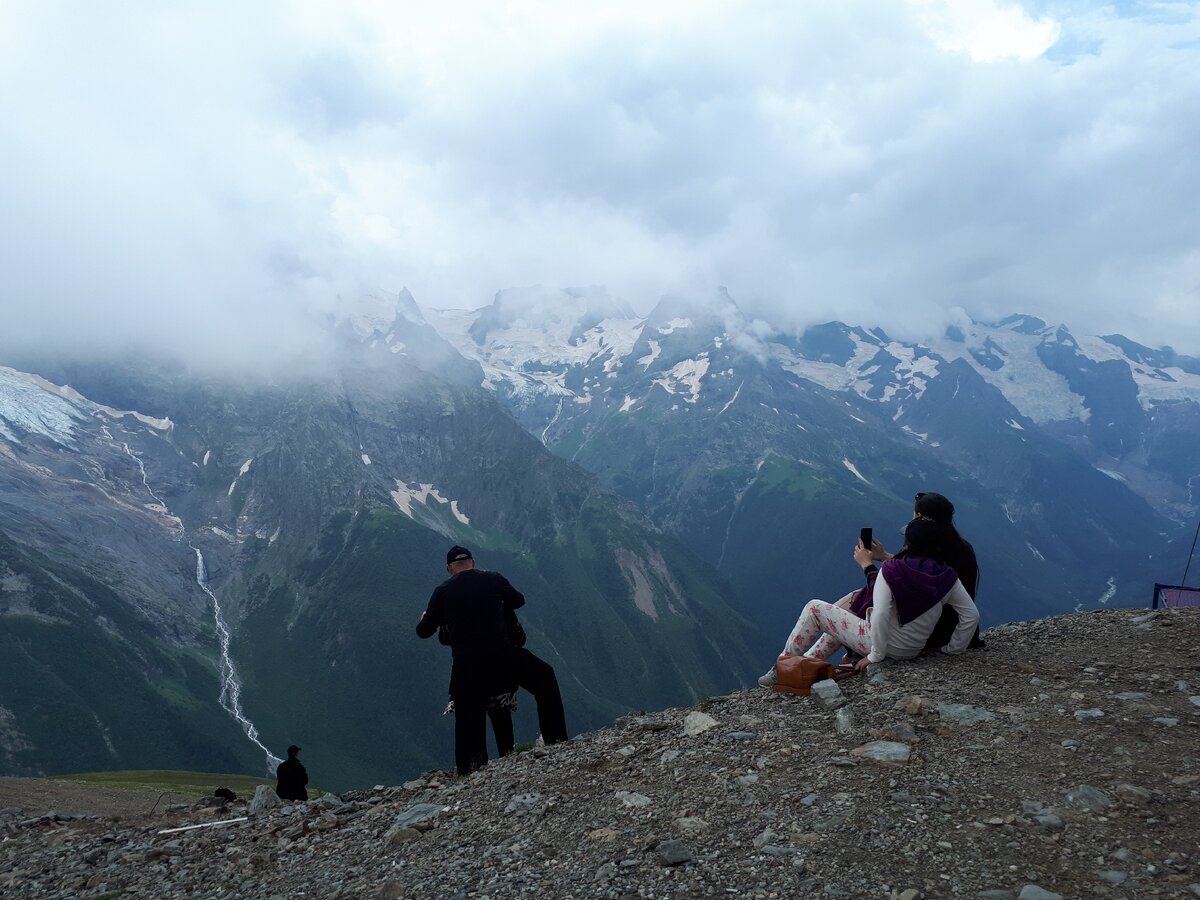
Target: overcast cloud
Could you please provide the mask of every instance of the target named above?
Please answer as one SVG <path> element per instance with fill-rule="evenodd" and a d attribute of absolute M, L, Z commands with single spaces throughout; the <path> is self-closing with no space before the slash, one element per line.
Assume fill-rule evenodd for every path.
<path fill-rule="evenodd" d="M 916 1 L 682 2 L 411 4 L 376 2 L 248 4 L 22 4 L 0 1 L 0 300 L 6 334 L 86 344 L 126 335 L 226 355 L 305 341 L 302 311 L 330 308 L 337 297 L 406 286 L 427 306 L 476 307 L 508 286 L 601 284 L 644 311 L 664 292 L 707 294 L 721 284 L 751 313 L 794 327 L 836 318 L 914 337 L 941 328 L 959 306 L 981 320 L 1026 311 L 1088 333 L 1115 332 L 1200 355 L 1200 3 Z"/>

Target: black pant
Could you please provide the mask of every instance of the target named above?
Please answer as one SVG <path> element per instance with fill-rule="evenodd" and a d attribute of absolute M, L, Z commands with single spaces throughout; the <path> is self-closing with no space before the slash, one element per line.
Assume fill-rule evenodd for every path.
<path fill-rule="evenodd" d="M 488 711 L 489 690 L 477 688 L 469 693 L 461 693 L 455 697 L 455 746 L 456 766 L 459 774 L 467 774 L 487 764 L 486 723 L 490 714 L 501 756 L 513 746 L 511 714 L 506 711 Z M 513 648 L 510 660 L 513 677 L 517 685 L 533 694 L 537 705 L 539 727 L 546 745 L 568 740 L 564 710 L 554 668 L 524 648 Z M 455 683 L 465 688 L 473 687 L 470 677 L 456 677 Z"/>
<path fill-rule="evenodd" d="M 568 740 L 568 735 L 563 705 L 554 668 L 525 648 L 516 648 L 514 652 L 515 673 L 517 685 L 535 696 L 540 730 L 546 745 Z"/>
<path fill-rule="evenodd" d="M 508 709 L 497 709 L 489 708 L 486 715 L 490 721 L 499 756 L 503 757 L 511 753 L 515 745 L 512 715 Z"/>

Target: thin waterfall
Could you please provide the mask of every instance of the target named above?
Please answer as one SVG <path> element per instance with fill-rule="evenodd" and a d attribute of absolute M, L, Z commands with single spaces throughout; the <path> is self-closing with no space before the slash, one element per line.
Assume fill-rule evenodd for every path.
<path fill-rule="evenodd" d="M 245 715 L 241 706 L 242 685 L 230 653 L 231 636 L 218 598 L 208 585 L 207 572 L 202 552 L 195 545 L 189 544 L 196 556 L 196 581 L 212 602 L 215 624 L 220 646 L 221 660 L 221 688 L 218 702 L 241 726 L 247 738 L 262 750 L 266 755 L 268 770 L 272 771 L 283 760 L 273 754 L 259 739 L 257 728 Z"/>
<path fill-rule="evenodd" d="M 274 755 L 261 741 L 256 727 L 243 712 L 241 704 L 242 685 L 231 655 L 231 636 L 219 600 L 208 584 L 207 571 L 202 552 L 189 541 L 188 546 L 196 555 L 196 582 L 212 603 L 215 626 L 220 648 L 220 674 L 221 686 L 218 700 L 220 705 L 240 726 L 248 739 L 265 753 L 268 770 L 272 772 L 282 759 Z M 157 495 L 149 483 L 144 464 L 126 443 L 122 443 L 125 453 L 133 459 L 138 467 L 146 490 L 163 510 L 179 522 L 176 532 L 176 540 L 182 540 L 187 536 L 181 519 L 172 515 L 164 500 Z"/>

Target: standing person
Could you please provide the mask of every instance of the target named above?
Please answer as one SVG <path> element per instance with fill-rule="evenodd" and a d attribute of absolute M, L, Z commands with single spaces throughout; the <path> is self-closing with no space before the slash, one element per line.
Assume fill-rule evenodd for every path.
<path fill-rule="evenodd" d="M 517 707 L 516 693 L 517 684 L 506 684 L 500 693 L 489 698 L 487 706 L 487 716 L 491 723 L 499 757 L 507 756 L 514 749 L 515 743 L 512 714 Z M 505 607 L 504 613 L 505 627 L 510 643 L 519 648 L 524 647 L 527 639 L 526 634 L 514 610 Z M 448 628 L 443 625 L 438 628 L 439 642 L 446 646 L 450 645 Z M 455 706 L 452 696 L 444 714 L 454 712 Z"/>
<path fill-rule="evenodd" d="M 276 771 L 277 778 L 276 793 L 279 799 L 297 801 L 307 801 L 308 797 L 306 787 L 308 780 L 306 769 L 298 758 L 301 748 L 295 745 L 290 745 L 287 750 L 288 758 L 279 764 Z"/>
<path fill-rule="evenodd" d="M 564 711 L 554 668 L 523 647 L 514 646 L 506 628 L 505 611 L 519 609 L 526 600 L 500 573 L 477 569 L 470 550 L 456 545 L 447 552 L 446 567 L 450 577 L 436 588 L 415 629 L 421 639 L 432 637 L 444 625 L 453 656 L 450 691 L 455 707 L 455 750 L 457 771 L 464 775 L 487 764 L 486 715 L 489 699 L 513 689 L 513 684 L 529 691 L 535 697 L 542 736 L 547 745 L 568 740 Z"/>

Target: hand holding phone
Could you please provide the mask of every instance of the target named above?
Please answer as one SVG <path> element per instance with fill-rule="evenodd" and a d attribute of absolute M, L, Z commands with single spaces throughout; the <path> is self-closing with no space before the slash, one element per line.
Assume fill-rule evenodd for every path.
<path fill-rule="evenodd" d="M 871 527 L 860 528 L 860 542 L 862 547 L 869 551 L 873 549 L 873 533 Z"/>

